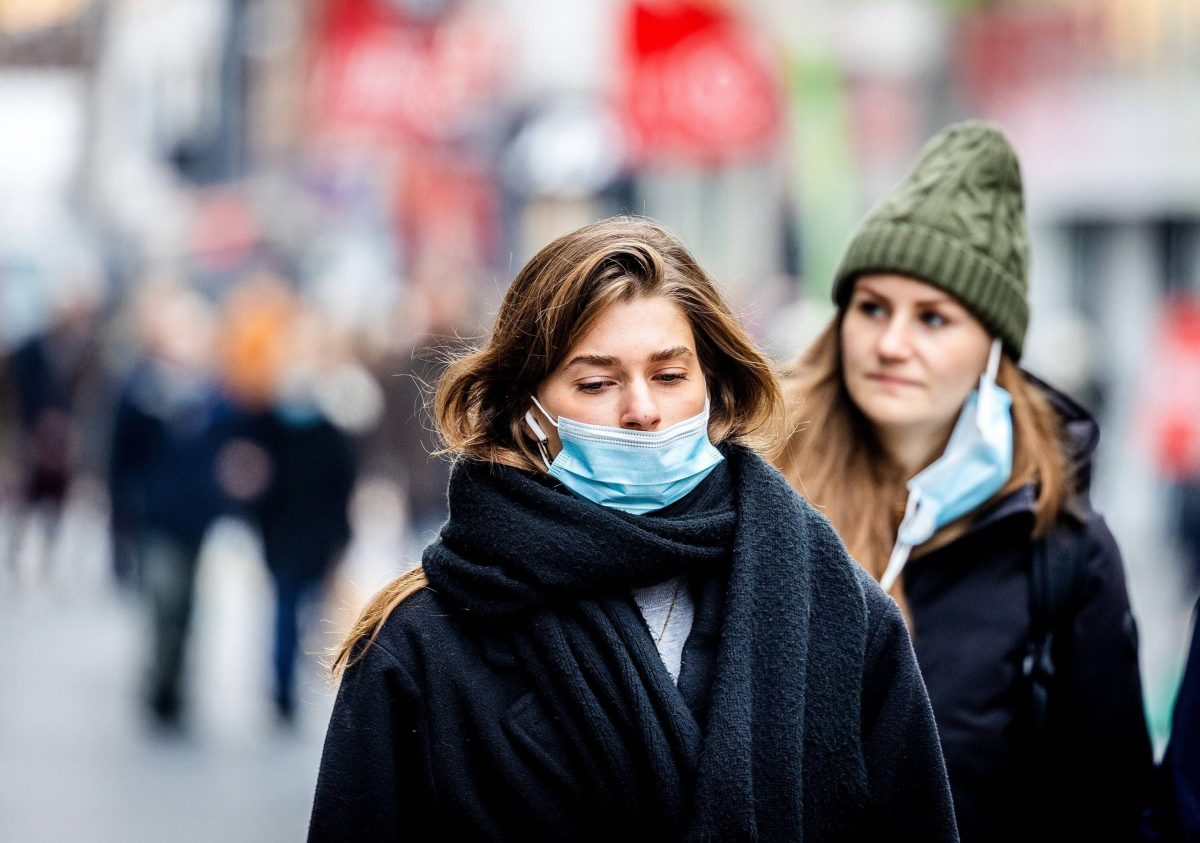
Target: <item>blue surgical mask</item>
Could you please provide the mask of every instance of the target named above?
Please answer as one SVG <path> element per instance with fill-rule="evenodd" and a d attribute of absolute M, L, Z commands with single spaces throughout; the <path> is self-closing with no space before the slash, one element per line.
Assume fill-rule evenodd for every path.
<path fill-rule="evenodd" d="M 895 546 L 881 582 L 885 591 L 889 589 L 901 572 L 912 548 L 925 542 L 941 527 L 968 513 L 989 499 L 1005 485 L 1011 475 L 1013 451 L 1012 399 L 1008 392 L 995 383 L 1002 345 L 998 339 L 993 342 L 987 368 L 981 377 L 979 385 L 964 404 L 943 454 L 936 460 L 908 481 L 908 496 L 905 515 L 899 528 Z"/>
<path fill-rule="evenodd" d="M 643 514 L 663 508 L 682 498 L 695 488 L 723 458 L 708 438 L 709 403 L 707 397 L 702 413 L 661 430 L 645 431 L 589 424 L 559 416 L 557 423 L 534 396 L 534 403 L 558 430 L 562 449 L 551 462 L 545 449 L 548 438 L 530 411 L 524 419 L 536 437 L 549 473 L 574 493 L 598 504 L 634 514 Z"/>

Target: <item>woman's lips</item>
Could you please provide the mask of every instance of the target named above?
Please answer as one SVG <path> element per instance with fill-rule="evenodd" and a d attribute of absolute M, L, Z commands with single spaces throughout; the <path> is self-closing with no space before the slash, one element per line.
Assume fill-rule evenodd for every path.
<path fill-rule="evenodd" d="M 867 374 L 867 379 L 885 386 L 900 387 L 918 387 L 920 384 L 916 381 L 892 375 L 879 373 Z"/>

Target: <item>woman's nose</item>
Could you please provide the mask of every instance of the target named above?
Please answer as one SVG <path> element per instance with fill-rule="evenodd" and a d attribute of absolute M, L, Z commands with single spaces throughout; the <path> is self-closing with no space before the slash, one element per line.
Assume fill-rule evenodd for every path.
<path fill-rule="evenodd" d="M 621 427 L 629 429 L 646 430 L 654 430 L 659 426 L 661 419 L 661 413 L 657 402 L 652 394 L 648 384 L 636 383 L 629 388 L 620 421 Z"/>
<path fill-rule="evenodd" d="M 906 320 L 899 316 L 894 316 L 888 320 L 878 339 L 877 346 L 877 351 L 880 357 L 888 359 L 904 359 L 909 355 L 911 348 Z"/>

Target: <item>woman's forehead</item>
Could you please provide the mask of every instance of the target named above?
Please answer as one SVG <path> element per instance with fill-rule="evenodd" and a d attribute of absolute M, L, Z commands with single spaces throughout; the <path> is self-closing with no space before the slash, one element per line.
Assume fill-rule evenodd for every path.
<path fill-rule="evenodd" d="M 599 313 L 588 329 L 564 355 L 562 367 L 570 366 L 577 361 L 589 362 L 632 363 L 652 362 L 695 355 L 695 341 L 691 324 L 680 305 L 666 296 L 651 296 L 616 302 Z"/>

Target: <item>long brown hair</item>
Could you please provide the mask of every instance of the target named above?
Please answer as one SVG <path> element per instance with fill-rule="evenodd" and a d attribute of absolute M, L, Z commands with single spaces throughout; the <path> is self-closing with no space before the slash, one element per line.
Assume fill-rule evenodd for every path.
<path fill-rule="evenodd" d="M 840 342 L 842 310 L 811 346 L 782 375 L 791 434 L 772 458 L 787 479 L 828 517 L 845 542 L 852 556 L 879 580 L 883 573 L 903 514 L 907 477 L 884 453 L 870 423 L 850 398 L 844 383 Z M 1005 352 L 996 380 L 1013 398 L 1014 448 L 1012 476 L 996 498 L 1030 482 L 1037 488 L 1033 537 L 1044 535 L 1068 504 L 1067 475 L 1060 418 L 1041 391 L 1027 380 Z M 962 532 L 969 515 L 940 529 L 916 554 L 947 543 Z M 902 577 L 892 591 L 901 599 Z"/>
<path fill-rule="evenodd" d="M 713 443 L 733 442 L 764 451 L 776 450 L 785 430 L 782 392 L 769 361 L 738 322 L 716 286 L 683 245 L 659 225 L 643 217 L 619 216 L 595 223 L 554 240 L 535 255 L 516 276 L 503 298 L 492 332 L 480 347 L 451 361 L 440 379 L 434 399 L 434 415 L 446 454 L 534 471 L 544 470 L 535 443 L 522 422 L 532 394 L 585 335 L 601 313 L 612 304 L 661 295 L 677 304 L 690 323 L 710 398 L 709 436 Z M 419 567 L 387 585 L 368 604 L 334 657 L 333 670 L 336 677 L 357 657 L 361 640 L 369 645 L 392 610 L 428 582 Z"/>

